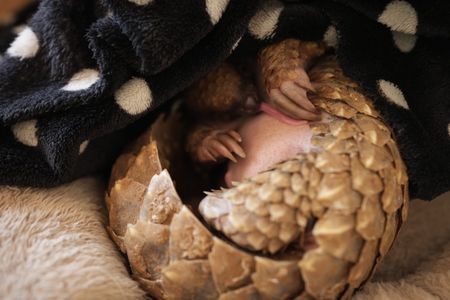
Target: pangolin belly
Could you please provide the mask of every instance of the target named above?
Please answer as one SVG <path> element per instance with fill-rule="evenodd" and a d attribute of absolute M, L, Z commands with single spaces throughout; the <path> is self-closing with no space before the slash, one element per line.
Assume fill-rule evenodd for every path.
<path fill-rule="evenodd" d="M 247 157 L 238 159 L 237 163 L 229 162 L 228 169 L 225 178 L 228 187 L 232 186 L 232 182 L 239 182 L 268 169 L 278 163 L 294 157 L 296 154 L 308 152 L 310 148 L 311 132 L 309 125 L 305 122 L 297 124 L 288 124 L 269 114 L 262 113 L 247 120 L 238 131 L 242 138 L 242 145 Z"/>

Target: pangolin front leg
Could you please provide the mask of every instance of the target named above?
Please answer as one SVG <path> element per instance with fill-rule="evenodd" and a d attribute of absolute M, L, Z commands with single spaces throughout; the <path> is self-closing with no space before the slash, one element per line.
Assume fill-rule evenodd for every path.
<path fill-rule="evenodd" d="M 239 121 L 229 121 L 231 122 L 211 125 L 204 124 L 198 125 L 188 134 L 187 143 L 187 151 L 194 160 L 201 163 L 214 163 L 222 161 L 224 159 L 228 159 L 236 163 L 237 158 L 245 158 L 246 155 L 241 146 L 242 138 L 240 134 L 235 130 L 238 125 Z"/>
<path fill-rule="evenodd" d="M 325 45 L 320 42 L 312 42 L 302 41 L 295 39 L 288 39 L 264 48 L 258 55 L 258 80 L 259 90 L 263 93 L 263 97 L 268 105 L 272 106 L 288 116 L 295 119 L 301 119 L 314 121 L 319 119 L 320 117 L 316 109 L 308 97 L 308 91 L 313 91 L 314 89 L 307 72 L 311 68 L 318 58 L 324 54 L 325 50 Z"/>

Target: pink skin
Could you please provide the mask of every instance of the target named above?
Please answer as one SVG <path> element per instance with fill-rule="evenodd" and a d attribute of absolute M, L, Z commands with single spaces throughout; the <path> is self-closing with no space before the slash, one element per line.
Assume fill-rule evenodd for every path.
<path fill-rule="evenodd" d="M 300 153 L 310 151 L 311 130 L 307 122 L 303 122 L 295 124 L 289 124 L 269 114 L 263 113 L 250 118 L 237 130 L 242 139 L 241 146 L 246 155 L 244 158 L 238 158 L 236 162 L 229 162 L 228 169 L 224 179 L 229 188 L 233 182 L 239 182 L 268 169 L 273 165 L 291 158 Z"/>
<path fill-rule="evenodd" d="M 286 124 L 293 125 L 293 126 L 306 124 L 308 122 L 305 120 L 300 120 L 294 119 L 282 113 L 268 104 L 266 103 L 262 103 L 261 106 L 261 111 L 273 117 Z"/>

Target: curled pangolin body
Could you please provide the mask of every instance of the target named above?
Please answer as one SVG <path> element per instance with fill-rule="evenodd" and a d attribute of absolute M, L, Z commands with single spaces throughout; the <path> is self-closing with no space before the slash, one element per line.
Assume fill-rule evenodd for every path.
<path fill-rule="evenodd" d="M 155 126 L 137 144 L 132 150 L 120 157 L 115 166 L 107 199 L 110 217 L 110 232 L 120 247 L 127 255 L 136 278 L 153 297 L 163 299 L 346 299 L 369 278 L 375 267 L 390 248 L 401 225 L 406 219 L 408 207 L 407 179 L 405 167 L 391 131 L 356 85 L 343 75 L 333 56 L 321 60 L 310 72 L 311 80 L 322 84 L 311 100 L 329 116 L 325 121 L 311 124 L 313 134 L 311 142 L 317 150 L 299 155 L 228 189 L 212 192 L 203 201 L 201 211 L 206 221 L 225 235 L 229 240 L 210 231 L 179 197 L 169 173 L 162 168 L 160 155 L 165 152 L 166 142 L 157 136 Z"/>

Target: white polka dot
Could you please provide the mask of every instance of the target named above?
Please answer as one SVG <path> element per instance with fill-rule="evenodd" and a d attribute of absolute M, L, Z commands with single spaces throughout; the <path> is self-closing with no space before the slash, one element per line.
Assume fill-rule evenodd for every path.
<path fill-rule="evenodd" d="M 6 53 L 12 57 L 16 57 L 22 59 L 30 58 L 35 57 L 39 49 L 39 41 L 36 35 L 29 26 L 24 29 L 20 33 L 11 45 Z"/>
<path fill-rule="evenodd" d="M 153 2 L 155 0 L 128 0 L 128 1 L 140 6 L 148 5 L 149 4 Z"/>
<path fill-rule="evenodd" d="M 378 83 L 378 87 L 381 93 L 385 96 L 387 100 L 393 103 L 406 109 L 410 109 L 407 103 L 403 93 L 399 88 L 398 86 L 391 82 L 384 80 L 378 80 L 377 83 Z"/>
<path fill-rule="evenodd" d="M 249 30 L 251 34 L 255 37 L 259 39 L 266 39 L 271 37 L 274 35 L 278 22 L 279 17 L 283 9 L 283 5 L 280 1 L 274 0 L 267 0 L 263 2 L 263 5 L 253 18 L 251 20 L 249 24 Z"/>
<path fill-rule="evenodd" d="M 136 115 L 141 113 L 147 110 L 150 106 L 153 100 L 151 91 L 148 85 L 145 80 L 138 78 L 133 78 L 124 84 L 120 89 L 115 92 L 115 98 L 117 103 L 123 110 L 132 115 Z"/>
<path fill-rule="evenodd" d="M 79 154 L 81 154 L 85 151 L 89 144 L 89 140 L 87 140 L 83 141 L 80 145 L 79 150 Z"/>
<path fill-rule="evenodd" d="M 27 121 L 21 122 L 16 124 L 11 127 L 12 131 L 16 139 L 23 144 L 29 146 L 37 146 L 38 144 L 37 131 L 37 121 L 35 120 L 29 120 Z"/>
<path fill-rule="evenodd" d="M 78 91 L 87 89 L 97 82 L 99 79 L 99 71 L 94 69 L 82 69 L 82 70 L 73 75 L 72 77 L 69 81 L 62 89 L 62 90 L 69 91 Z"/>
<path fill-rule="evenodd" d="M 211 22 L 214 26 L 219 21 L 229 2 L 229 0 L 205 0 L 206 10 L 210 17 Z"/>
<path fill-rule="evenodd" d="M 392 31 L 392 35 L 394 43 L 401 52 L 407 53 L 411 51 L 412 51 L 415 46 L 417 41 L 417 37 L 415 35 L 402 33 L 397 31 Z"/>
<path fill-rule="evenodd" d="M 417 30 L 418 20 L 417 12 L 411 4 L 406 1 L 400 0 L 394 0 L 388 4 L 378 18 L 378 21 L 392 29 L 392 30 L 410 34 L 415 34 Z"/>
<path fill-rule="evenodd" d="M 336 29 L 335 26 L 331 25 L 330 25 L 324 34 L 323 39 L 327 46 L 330 47 L 336 48 L 338 43 L 338 34 Z"/>

